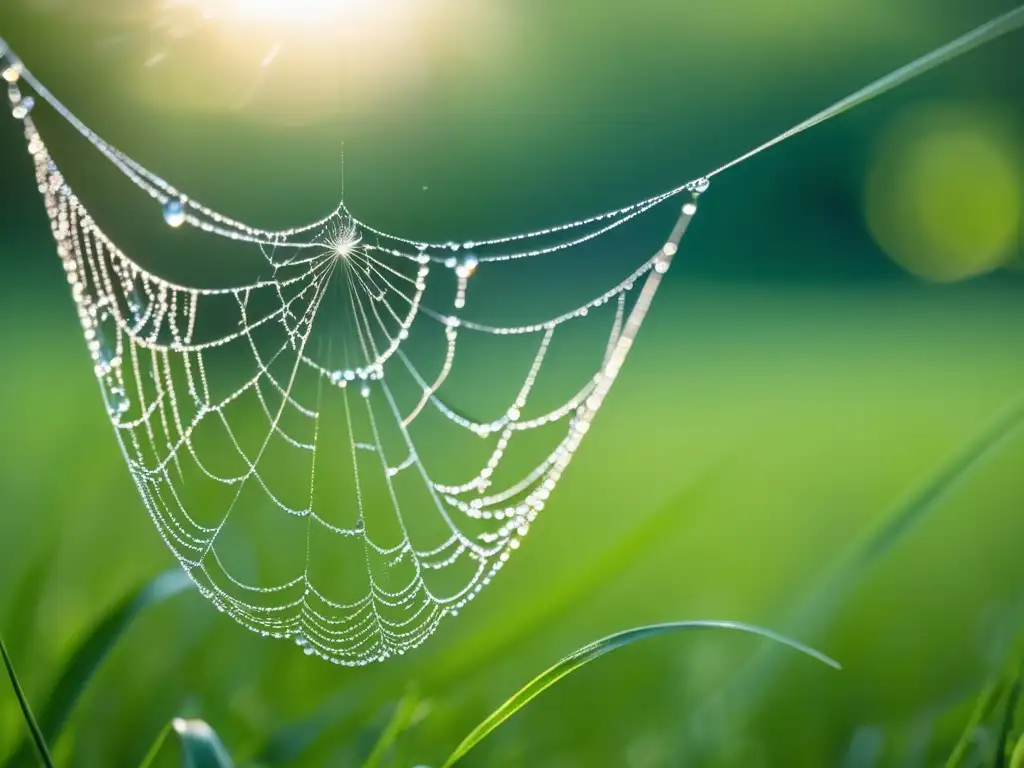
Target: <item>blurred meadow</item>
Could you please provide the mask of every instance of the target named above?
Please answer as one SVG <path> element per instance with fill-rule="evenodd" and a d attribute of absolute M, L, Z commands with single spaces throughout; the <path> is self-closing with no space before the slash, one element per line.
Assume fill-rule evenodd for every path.
<path fill-rule="evenodd" d="M 840 661 L 842 672 L 736 632 L 706 631 L 649 639 L 588 665 L 543 693 L 477 746 L 459 765 L 570 768 L 596 766 L 943 766 L 965 736 L 958 765 L 1011 766 L 999 740 L 1022 738 L 1024 713 L 1014 716 L 1011 672 L 1024 645 L 1024 213 L 1024 31 L 1018 31 L 737 166 L 713 180 L 609 401 L 519 552 L 484 593 L 413 653 L 358 669 L 339 668 L 242 629 L 191 589 L 143 610 L 96 673 L 52 750 L 60 766 L 136 766 L 172 718 L 203 718 L 241 765 L 362 766 L 410 689 L 416 694 L 401 732 L 375 765 L 439 767 L 474 725 L 561 656 L 603 635 L 648 623 L 703 619 L 743 621 L 786 633 Z M 204 4 L 4 0 L 0 33 L 50 89 L 106 139 L 208 203 L 263 226 L 285 226 L 317 217 L 338 201 L 343 141 L 345 201 L 366 222 L 415 237 L 464 240 L 549 226 L 633 202 L 706 173 L 887 72 L 1014 6 L 997 0 L 732 0 L 717 3 L 583 0 L 386 3 L 387 21 L 299 27 L 296 10 L 247 25 L 185 24 Z M 68 657 L 126 594 L 174 565 L 133 487 L 101 402 L 17 122 L 0 117 L 0 629 L 30 703 L 42 710 Z M 113 186 L 95 151 L 41 106 L 37 118 L 69 178 L 106 220 L 136 217 L 131 190 Z M 655 210 L 611 246 L 596 244 L 596 275 L 618 277 L 661 243 L 673 220 Z M 515 300 L 543 305 L 582 277 L 555 255 L 520 282 L 500 287 Z M 0 758 L 27 734 L 16 698 L 0 685 Z M 188 268 L 207 275 L 223 268 L 192 252 Z M 123 221 L 127 238 L 143 243 L 144 224 Z M 483 390 L 498 372 L 484 363 L 474 375 Z M 971 729 L 979 700 L 995 707 Z M 156 764 L 181 764 L 171 744 Z"/>

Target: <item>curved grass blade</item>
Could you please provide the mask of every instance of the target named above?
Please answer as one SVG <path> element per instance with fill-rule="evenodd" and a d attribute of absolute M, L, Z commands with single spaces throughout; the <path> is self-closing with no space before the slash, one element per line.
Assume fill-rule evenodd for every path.
<path fill-rule="evenodd" d="M 32 741 L 41 763 L 48 768 L 53 768 L 53 762 L 48 750 L 45 739 L 39 726 L 33 715 L 29 704 L 18 679 L 12 662 L 1 634 L 0 637 L 0 653 L 26 723 L 31 735 Z"/>
<path fill-rule="evenodd" d="M 184 757 L 185 768 L 234 768 L 234 764 L 227 750 L 214 730 L 204 720 L 176 718 L 171 724 L 171 729 L 178 736 Z"/>
<path fill-rule="evenodd" d="M 151 746 L 143 760 L 140 764 L 138 768 L 151 768 L 157 756 L 161 751 L 171 730 L 171 724 L 167 724 L 161 731 L 158 737 Z"/>
<path fill-rule="evenodd" d="M 1009 697 L 1004 713 L 1002 726 L 997 744 L 996 761 L 993 768 L 1006 768 L 1009 755 L 1011 733 L 1015 720 L 1017 708 L 1020 702 L 1022 687 L 1022 679 L 1019 674 L 1010 692 Z"/>
<path fill-rule="evenodd" d="M 12 590 L 13 598 L 6 614 L 7 638 L 10 647 L 16 654 L 20 649 L 30 647 L 32 635 L 36 627 L 37 609 L 41 605 L 48 582 L 47 576 L 51 573 L 55 555 L 56 548 L 52 539 L 44 544 L 25 570 L 17 585 Z"/>
<path fill-rule="evenodd" d="M 280 727 L 270 734 L 263 746 L 252 760 L 255 764 L 269 768 L 299 764 L 300 757 L 330 730 L 341 726 L 352 719 L 362 696 L 369 694 L 357 687 L 343 691 L 331 697 L 306 718 Z"/>
<path fill-rule="evenodd" d="M 842 555 L 803 596 L 783 626 L 789 632 L 811 638 L 819 635 L 833 620 L 847 597 L 854 591 L 876 564 L 892 551 L 932 514 L 964 483 L 982 469 L 1012 439 L 1024 429 L 1024 393 L 1013 398 L 963 446 L 904 495 Z M 707 747 L 708 717 L 718 711 L 728 711 L 733 722 L 741 722 L 756 708 L 778 671 L 781 662 L 775 648 L 765 648 L 740 669 L 729 682 L 691 716 L 689 724 L 679 735 L 681 752 L 690 762 L 699 762 L 704 756 L 701 751 Z"/>
<path fill-rule="evenodd" d="M 1009 768 L 1024 768 L 1024 736 L 1022 736 L 1012 753 L 1010 759 Z"/>
<path fill-rule="evenodd" d="M 168 737 L 172 731 L 176 734 L 181 745 L 185 768 L 233 768 L 234 764 L 227 750 L 213 729 L 204 720 L 176 718 L 164 727 L 138 768 L 151 768 L 165 744 Z"/>
<path fill-rule="evenodd" d="M 393 714 L 371 752 L 364 763 L 362 768 L 379 768 L 384 758 L 400 736 L 410 725 L 419 703 L 418 691 L 411 687 L 396 706 Z"/>
<path fill-rule="evenodd" d="M 729 621 L 699 620 L 648 625 L 613 634 L 582 647 L 543 672 L 518 691 L 471 732 L 455 750 L 442 767 L 449 768 L 507 719 L 541 693 L 569 674 L 586 664 L 612 651 L 638 641 L 677 631 L 709 629 L 727 629 L 754 634 L 792 648 L 837 669 L 841 668 L 840 664 L 824 654 L 798 642 L 770 630 L 743 623 Z"/>
<path fill-rule="evenodd" d="M 958 768 L 963 765 L 969 752 L 973 745 L 975 736 L 979 729 L 991 716 L 1003 699 L 1009 687 L 1009 682 L 1005 675 L 1001 675 L 997 680 L 987 685 L 977 700 L 969 721 L 946 763 L 946 768 Z"/>
<path fill-rule="evenodd" d="M 182 592 L 193 584 L 183 569 L 175 567 L 158 575 L 124 598 L 97 624 L 67 662 L 50 697 L 41 711 L 39 725 L 46 742 L 54 743 L 60 735 L 77 702 L 97 670 L 132 625 L 135 619 L 147 608 Z M 30 748 L 27 743 L 23 743 L 7 763 L 8 768 L 24 764 Z"/>

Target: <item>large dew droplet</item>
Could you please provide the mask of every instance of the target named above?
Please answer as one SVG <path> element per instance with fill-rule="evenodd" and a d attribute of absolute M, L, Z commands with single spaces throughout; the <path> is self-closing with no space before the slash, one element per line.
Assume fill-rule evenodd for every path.
<path fill-rule="evenodd" d="M 9 54 L 4 56 L 0 57 L 0 74 L 7 83 L 15 83 L 20 79 L 23 68 L 21 62 L 13 58 Z"/>
<path fill-rule="evenodd" d="M 183 202 L 179 199 L 169 199 L 163 206 L 163 215 L 166 222 L 169 226 L 177 228 L 181 226 L 185 221 L 185 207 Z"/>

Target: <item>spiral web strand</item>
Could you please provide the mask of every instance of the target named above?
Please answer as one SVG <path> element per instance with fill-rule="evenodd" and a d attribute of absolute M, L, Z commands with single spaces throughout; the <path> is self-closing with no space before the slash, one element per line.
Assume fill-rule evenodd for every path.
<path fill-rule="evenodd" d="M 164 279 L 125 254 L 99 226 L 61 174 L 30 115 L 31 99 L 18 89 L 22 71 L 8 67 L 5 71 L 14 115 L 22 120 L 36 175 L 110 420 L 139 493 L 161 536 L 207 598 L 246 627 L 268 636 L 293 639 L 305 650 L 340 664 L 359 665 L 406 652 L 426 639 L 446 615 L 454 615 L 489 583 L 519 545 L 562 476 L 617 376 L 707 183 L 689 184 L 690 198 L 665 246 L 611 287 L 565 313 L 525 325 L 490 325 L 459 318 L 477 272 L 507 262 L 573 248 L 618 227 L 665 197 L 565 226 L 479 243 L 420 243 L 391 236 L 355 220 L 343 206 L 310 226 L 277 232 L 255 229 L 197 204 L 89 132 L 87 136 L 127 178 L 159 201 L 171 226 L 187 224 L 213 237 L 233 239 L 258 252 L 263 274 L 246 284 L 220 288 L 181 285 Z M 514 394 L 495 418 L 473 420 L 444 396 L 466 337 L 519 339 L 532 349 Z M 531 399 L 554 342 L 569 328 L 601 316 L 608 335 L 587 379 L 553 404 L 535 408 Z M 445 428 L 484 446 L 467 472 L 441 477 L 416 430 L 423 423 L 428 437 Z M 289 522 L 272 564 L 250 556 L 238 542 L 274 515 Z M 439 359 L 421 362 L 409 348 L 416 334 L 440 338 Z M 423 298 L 435 281 L 448 286 L 451 312 L 429 307 Z M 539 434 L 514 461 L 508 458 L 531 433 Z"/>

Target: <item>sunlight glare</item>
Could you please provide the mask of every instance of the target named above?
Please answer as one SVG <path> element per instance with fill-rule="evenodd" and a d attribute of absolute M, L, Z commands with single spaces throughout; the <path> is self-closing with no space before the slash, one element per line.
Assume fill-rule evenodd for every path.
<path fill-rule="evenodd" d="M 290 124 L 305 123 L 319 114 L 388 108 L 446 76 L 483 75 L 507 60 L 511 25 L 500 4 L 485 4 L 467 0 L 273 0 L 157 0 L 153 28 L 158 46 L 139 73 L 140 97 L 162 104 L 173 104 L 174 110 L 236 110 L 253 105 L 253 111 Z M 216 79 L 198 75 L 216 71 Z M 259 105 L 275 107 L 269 112 Z"/>
<path fill-rule="evenodd" d="M 381 12 L 382 7 L 391 4 L 380 0 L 224 0 L 223 14 L 243 21 L 290 24 L 325 23 L 344 20 L 352 21 L 354 17 L 364 18 L 368 15 Z M 215 8 L 217 4 L 211 4 L 211 9 Z"/>

